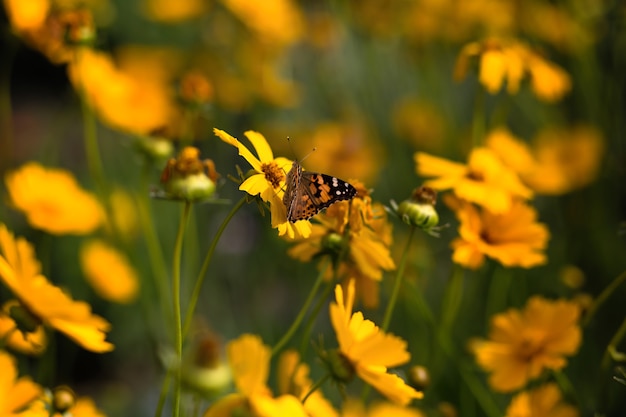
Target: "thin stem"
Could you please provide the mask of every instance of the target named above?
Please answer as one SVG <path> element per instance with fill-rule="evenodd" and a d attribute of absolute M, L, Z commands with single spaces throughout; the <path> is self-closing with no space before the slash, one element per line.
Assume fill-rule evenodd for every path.
<path fill-rule="evenodd" d="M 313 308 L 310 315 L 304 327 L 302 339 L 299 351 L 301 357 L 305 357 L 310 340 L 310 336 L 315 320 L 318 315 L 320 310 L 327 300 L 334 287 L 336 281 L 336 277 L 335 279 L 328 281 L 326 287 Z"/>
<path fill-rule="evenodd" d="M 324 280 L 324 276 L 329 265 L 329 261 L 325 260 L 319 273 L 314 285 L 296 318 L 285 334 L 276 345 L 272 348 L 272 356 L 279 352 L 288 342 L 291 339 L 302 322 L 306 313 L 314 299 L 318 291 L 320 286 Z"/>
<path fill-rule="evenodd" d="M 602 359 L 601 366 L 602 370 L 607 370 L 610 365 L 611 361 L 611 353 L 615 351 L 618 345 L 626 335 L 626 317 L 620 326 L 617 331 L 611 339 L 610 343 L 608 344 Z"/>
<path fill-rule="evenodd" d="M 463 287 L 464 269 L 456 265 L 452 276 L 449 282 L 444 296 L 441 329 L 449 332 L 453 324 L 461 304 L 463 292 Z"/>
<path fill-rule="evenodd" d="M 388 330 L 396 303 L 397 301 L 403 279 L 404 272 L 410 247 L 415 231 L 416 227 L 411 227 L 404 249 L 394 282 L 394 286 L 386 309 L 381 328 L 384 331 Z"/>
<path fill-rule="evenodd" d="M 170 384 L 171 380 L 171 375 L 172 375 L 170 371 L 168 371 L 165 376 L 163 380 L 155 414 L 155 417 L 160 417 L 162 414 Z"/>
<path fill-rule="evenodd" d="M 555 379 L 561 390 L 570 400 L 574 401 L 578 401 L 579 398 L 573 385 L 567 376 L 561 371 L 554 371 L 553 374 Z"/>
<path fill-rule="evenodd" d="M 592 318 L 600 307 L 618 287 L 626 281 L 626 271 L 624 271 L 604 289 L 600 295 L 596 298 L 594 302 L 589 309 L 582 323 L 582 327 L 588 325 Z"/>
<path fill-rule="evenodd" d="M 218 229 L 208 250 L 194 285 L 189 303 L 186 311 L 183 329 L 183 337 L 186 337 L 192 322 L 193 314 L 195 310 L 206 275 L 209 265 L 211 261 L 217 245 L 221 237 L 227 226 L 239 209 L 245 204 L 247 197 L 242 197 L 240 201 L 232 208 Z"/>
<path fill-rule="evenodd" d="M 312 385 L 310 389 L 307 393 L 303 398 L 301 402 L 302 402 L 303 405 L 312 393 L 313 394 L 316 390 L 320 388 L 322 384 L 326 382 L 331 376 L 331 374 L 330 373 L 326 373 L 322 378 Z"/>
<path fill-rule="evenodd" d="M 482 145 L 484 139 L 485 131 L 485 95 L 486 97 L 485 91 L 480 84 L 475 98 L 473 118 L 472 121 L 472 138 L 474 147 L 478 147 Z"/>
<path fill-rule="evenodd" d="M 176 377 L 175 380 L 173 406 L 174 417 L 179 416 L 180 410 L 181 384 L 181 379 L 182 347 L 183 343 L 180 294 L 181 280 L 181 259 L 184 236 L 192 205 L 189 201 L 185 201 L 176 237 L 173 256 L 172 267 L 172 291 L 174 311 L 175 333 L 175 349 L 177 358 L 177 362 L 175 372 Z"/>

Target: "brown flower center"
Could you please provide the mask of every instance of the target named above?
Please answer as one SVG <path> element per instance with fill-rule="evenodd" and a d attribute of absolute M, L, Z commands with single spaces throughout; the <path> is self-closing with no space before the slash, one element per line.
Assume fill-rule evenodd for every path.
<path fill-rule="evenodd" d="M 280 184 L 285 178 L 285 174 L 283 170 L 279 168 L 277 164 L 273 161 L 268 163 L 264 163 L 261 165 L 261 169 L 264 174 L 266 180 L 272 185 L 274 189 L 280 188 Z"/>
<path fill-rule="evenodd" d="M 484 181 L 485 178 L 484 177 L 483 173 L 478 171 L 472 170 L 470 170 L 467 174 L 467 178 L 476 181 Z"/>
<path fill-rule="evenodd" d="M 518 356 L 526 362 L 530 361 L 534 358 L 540 355 L 544 349 L 544 344 L 535 336 L 531 335 L 523 336 L 523 339 L 518 347 Z"/>

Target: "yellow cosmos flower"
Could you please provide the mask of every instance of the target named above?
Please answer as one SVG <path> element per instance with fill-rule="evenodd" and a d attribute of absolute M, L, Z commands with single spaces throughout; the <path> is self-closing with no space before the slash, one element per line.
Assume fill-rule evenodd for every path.
<path fill-rule="evenodd" d="M 128 69 L 118 67 L 111 56 L 105 53 L 87 49 L 82 49 L 68 67 L 69 76 L 76 89 L 83 92 L 88 102 L 105 123 L 122 130 L 138 134 L 147 134 L 151 132 L 171 125 L 176 117 L 176 112 L 171 100 L 169 88 L 159 69 L 161 60 L 146 54 L 141 54 L 144 59 L 144 69 L 139 68 L 134 62 L 127 65 Z"/>
<path fill-rule="evenodd" d="M 490 373 L 489 383 L 495 391 L 508 392 L 524 387 L 530 380 L 539 377 L 544 370 L 560 370 L 567 364 L 565 356 L 573 355 L 577 351 L 581 341 L 581 330 L 578 323 L 580 308 L 577 303 L 564 300 L 551 301 L 538 296 L 531 297 L 523 310 L 511 309 L 492 318 L 489 339 L 474 341 L 471 346 L 479 365 Z"/>
<path fill-rule="evenodd" d="M 236 15 L 246 25 L 257 34 L 262 41 L 285 46 L 295 43 L 302 35 L 304 31 L 304 22 L 299 10 L 291 0 L 267 0 L 260 2 L 253 0 L 222 0 L 222 3 Z"/>
<path fill-rule="evenodd" d="M 547 245 L 549 231 L 544 224 L 536 222 L 537 214 L 533 208 L 517 200 L 508 212 L 500 214 L 495 214 L 485 210 L 480 210 L 469 203 L 451 198 L 447 198 L 445 202 L 453 208 L 460 223 L 459 228 L 459 237 L 450 244 L 454 250 L 453 261 L 468 268 L 477 269 L 483 264 L 485 256 L 495 259 L 504 266 L 529 268 L 546 263 L 546 257 L 543 251 Z"/>
<path fill-rule="evenodd" d="M 23 377 L 18 379 L 16 364 L 14 358 L 4 351 L 0 350 L 0 368 L 3 372 L 0 372 L 0 416 L 6 417 L 19 416 L 18 412 L 26 407 L 42 394 L 42 388 L 36 384 L 28 377 Z"/>
<path fill-rule="evenodd" d="M 330 303 L 330 318 L 338 340 L 340 354 L 350 365 L 358 376 L 394 403 L 406 406 L 413 399 L 422 398 L 423 394 L 417 391 L 405 383 L 399 376 L 387 372 L 389 367 L 394 367 L 407 363 L 410 359 L 410 355 L 407 349 L 407 343 L 399 337 L 384 332 L 371 321 L 364 318 L 361 312 L 352 313 L 355 295 L 354 282 L 349 282 L 346 297 L 341 286 L 337 285 L 335 289 L 336 302 Z"/>
<path fill-rule="evenodd" d="M 47 340 L 44 328 L 40 325 L 33 326 L 35 328 L 22 329 L 11 316 L 12 309 L 19 308 L 19 302 L 12 300 L 4 304 L 0 316 L 0 339 L 11 349 L 17 352 L 29 355 L 39 355 L 44 351 L 47 345 Z"/>
<path fill-rule="evenodd" d="M 50 8 L 50 0 L 31 0 L 27 1 L 19 0 L 4 0 L 5 9 L 12 27 L 20 32 L 37 29 L 44 24 Z"/>
<path fill-rule="evenodd" d="M 351 280 L 355 281 L 357 293 L 367 308 L 377 308 L 379 301 L 379 285 L 382 280 L 384 271 L 395 270 L 395 265 L 390 253 L 390 248 L 392 241 L 392 227 L 388 220 L 384 207 L 378 203 L 373 203 L 365 186 L 358 181 L 350 181 L 358 189 L 357 195 L 352 201 L 342 201 L 335 203 L 324 212 L 316 216 L 316 222 L 312 226 L 312 234 L 307 238 L 301 239 L 288 251 L 289 255 L 303 262 L 309 262 L 318 254 L 328 253 L 342 257 L 336 276 L 344 278 L 344 286 Z"/>
<path fill-rule="evenodd" d="M 524 75 L 529 74 L 532 90 L 538 98 L 550 102 L 559 101 L 571 88 L 571 80 L 568 74 L 559 66 L 546 60 L 523 43 L 516 41 L 509 41 L 493 38 L 480 43 L 476 42 L 466 45 L 460 53 L 455 70 L 455 79 L 463 79 L 468 71 L 470 57 L 480 56 L 479 71 L 479 81 L 491 95 L 497 93 L 506 80 L 508 94 L 517 94 Z"/>
<path fill-rule="evenodd" d="M 70 172 L 60 169 L 46 168 L 35 162 L 29 162 L 13 172 L 8 173 L 5 177 L 6 186 L 13 206 L 25 214 L 30 225 L 37 228 L 53 234 L 87 234 L 92 232 L 100 226 L 104 219 L 104 212 L 97 200 L 92 194 L 82 189 Z"/>
<path fill-rule="evenodd" d="M 401 406 L 395 404 L 384 402 L 376 402 L 367 409 L 363 403 L 354 399 L 350 399 L 345 402 L 342 412 L 342 417 L 412 417 L 424 417 L 424 414 L 418 410 Z"/>
<path fill-rule="evenodd" d="M 538 193 L 552 195 L 560 195 L 588 185 L 596 179 L 600 169 L 601 158 L 604 152 L 604 142 L 600 133 L 595 129 L 588 126 L 577 126 L 569 129 L 561 128 L 551 128 L 543 131 L 534 139 L 532 149 L 519 139 L 515 137 L 505 130 L 499 129 L 491 133 L 486 139 L 487 146 L 495 151 L 506 164 L 515 170 L 526 184 Z"/>
<path fill-rule="evenodd" d="M 203 417 L 230 417 L 239 411 L 255 417 L 274 417 L 278 416 L 309 417 L 300 401 L 292 395 L 284 395 L 274 398 L 270 390 L 266 385 L 269 374 L 269 365 L 271 354 L 270 348 L 264 344 L 258 335 L 245 334 L 228 344 L 227 351 L 235 385 L 239 393 L 228 395 L 217 402 L 206 411 Z"/>
<path fill-rule="evenodd" d="M 422 176 L 438 178 L 425 181 L 423 185 L 439 190 L 452 189 L 455 195 L 463 199 L 480 205 L 494 213 L 503 213 L 510 210 L 514 200 L 518 198 L 528 199 L 532 197 L 532 191 L 523 184 L 516 173 L 504 164 L 494 151 L 483 147 L 473 149 L 469 156 L 467 165 L 451 161 L 420 152 L 415 154 L 415 159 L 417 166 L 417 173 Z"/>
<path fill-rule="evenodd" d="M 505 417 L 578 417 L 579 414 L 575 407 L 561 401 L 561 393 L 557 385 L 552 382 L 531 390 L 522 392 L 514 397 L 511 402 L 506 411 Z"/>
<path fill-rule="evenodd" d="M 287 350 L 280 355 L 278 367 L 278 390 L 283 394 L 290 394 L 301 400 L 308 394 L 313 384 L 309 376 L 310 369 L 308 365 L 301 363 L 299 354 L 293 350 Z M 309 395 L 304 405 L 304 407 L 310 417 L 339 417 L 338 413 L 324 397 L 319 389 Z"/>
<path fill-rule="evenodd" d="M 110 351 L 115 347 L 111 344 L 105 341 L 105 333 L 110 329 L 110 324 L 102 318 L 92 314 L 90 306 L 86 303 L 73 300 L 59 288 L 51 284 L 41 273 L 41 266 L 35 258 L 32 245 L 22 238 L 15 239 L 4 224 L 0 224 L 0 278 L 19 300 L 24 307 L 45 324 L 63 333 L 80 345 L 85 349 L 100 353 Z"/>
<path fill-rule="evenodd" d="M 130 303 L 136 299 L 139 289 L 139 280 L 135 271 L 124 255 L 111 246 L 100 240 L 92 240 L 83 244 L 80 253 L 81 266 L 88 281 L 97 294 L 106 300 L 119 303 Z"/>
<path fill-rule="evenodd" d="M 300 237 L 308 237 L 311 233 L 311 225 L 309 221 L 302 220 L 292 223 L 287 220 L 286 208 L 283 202 L 286 174 L 291 168 L 293 162 L 283 157 L 274 158 L 273 152 L 266 139 L 259 132 L 249 131 L 244 133 L 253 146 L 257 154 L 258 158 L 247 148 L 235 138 L 222 130 L 214 129 L 214 133 L 225 142 L 239 149 L 239 155 L 243 156 L 253 168 L 254 172 L 240 185 L 239 189 L 254 196 L 259 195 L 262 200 L 270 204 L 272 227 L 278 229 L 280 236 L 285 236 L 289 238 Z"/>
<path fill-rule="evenodd" d="M 167 23 L 177 23 L 196 18 L 208 11 L 209 7 L 208 3 L 204 0 L 179 0 L 174 2 L 167 0 L 142 0 L 142 7 L 144 14 L 149 18 L 156 21 Z"/>

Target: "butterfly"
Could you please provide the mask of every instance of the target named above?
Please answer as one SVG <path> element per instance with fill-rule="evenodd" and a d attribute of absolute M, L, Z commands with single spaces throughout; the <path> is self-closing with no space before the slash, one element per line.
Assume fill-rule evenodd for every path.
<path fill-rule="evenodd" d="M 283 200 L 287 210 L 287 218 L 291 223 L 301 220 L 305 220 L 315 215 L 321 210 L 328 207 L 337 201 L 348 200 L 354 198 L 357 192 L 354 186 L 345 181 L 329 175 L 304 171 L 298 161 L 294 161 L 292 167 L 286 177 L 286 188 Z"/>

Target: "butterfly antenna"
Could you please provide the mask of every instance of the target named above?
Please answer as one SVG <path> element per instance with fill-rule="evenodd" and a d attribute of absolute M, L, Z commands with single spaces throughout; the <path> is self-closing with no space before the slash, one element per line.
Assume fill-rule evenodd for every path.
<path fill-rule="evenodd" d="M 295 159 L 299 161 L 297 162 L 303 162 L 312 152 L 316 151 L 317 147 L 313 147 L 311 151 L 304 156 L 301 160 L 298 160 L 296 157 Z M 292 153 L 294 156 L 295 158 L 296 153 L 293 147 L 290 137 L 288 135 L 287 140 L 291 149 Z"/>

